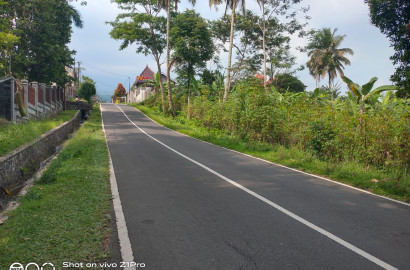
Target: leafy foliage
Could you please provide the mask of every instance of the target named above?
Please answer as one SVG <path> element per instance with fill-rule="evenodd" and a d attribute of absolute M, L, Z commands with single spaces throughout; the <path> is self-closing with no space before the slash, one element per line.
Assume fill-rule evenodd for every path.
<path fill-rule="evenodd" d="M 9 60 L 8 58 L 10 57 L 11 51 L 14 45 L 18 42 L 19 38 L 14 35 L 13 32 L 10 22 L 11 20 L 11 16 L 9 15 L 4 16 L 4 15 L 0 17 L 0 74 L 4 75 L 5 74 L 7 69 L 5 69 Z M 5 1 L 0 1 L 0 8 L 4 8 L 8 3 L 4 2 Z"/>
<path fill-rule="evenodd" d="M 71 80 L 67 73 L 65 68 L 73 64 L 73 57 L 74 51 L 70 50 L 67 46 L 70 42 L 72 26 L 71 25 L 73 21 L 77 27 L 82 27 L 82 22 L 79 13 L 65 0 L 34 0 L 30 1 L 16 0 L 10 0 L 8 5 L 0 5 L 0 11 L 3 16 L 13 18 L 13 32 L 19 39 L 18 46 L 14 46 L 11 55 L 11 71 L 18 77 L 26 77 L 31 81 L 37 81 L 47 83 L 55 82 L 62 87 Z"/>
<path fill-rule="evenodd" d="M 296 58 L 290 54 L 290 47 L 289 45 L 290 39 L 286 34 L 294 34 L 295 32 L 302 31 L 304 25 L 296 20 L 285 21 L 273 16 L 268 16 L 265 20 L 251 10 L 246 10 L 244 15 L 236 14 L 235 19 L 235 37 L 233 45 L 236 51 L 236 61 L 232 66 L 232 81 L 239 80 L 243 78 L 252 76 L 264 69 L 262 65 L 264 61 L 264 52 L 266 53 L 267 75 L 272 79 L 277 73 L 294 73 L 293 67 Z M 212 28 L 214 40 L 218 49 L 223 51 L 225 42 L 229 39 L 230 18 L 226 15 L 212 23 Z M 281 13 L 287 13 L 285 9 L 281 11 L 277 10 L 272 14 Z M 265 34 L 262 30 L 265 29 Z"/>
<path fill-rule="evenodd" d="M 410 155 L 409 149 L 410 135 L 408 101 L 394 98 L 390 93 L 382 99 L 376 98 L 384 87 L 378 87 L 372 90 L 373 86 L 366 84 L 361 87 L 362 94 L 369 95 L 365 103 L 366 109 L 360 114 L 360 104 L 345 97 L 339 97 L 332 101 L 331 93 L 317 89 L 312 93 L 303 92 L 295 93 L 289 92 L 281 93 L 273 89 L 265 89 L 259 80 L 245 80 L 238 82 L 225 103 L 209 95 L 204 95 L 204 91 L 208 87 L 203 85 L 201 95 L 193 97 L 190 113 L 191 119 L 198 125 L 206 128 L 216 134 L 224 134 L 236 136 L 250 143 L 259 142 L 286 147 L 296 148 L 333 163 L 344 162 L 360 163 L 364 166 L 374 166 L 385 171 L 393 171 L 400 175 L 409 173 Z M 183 95 L 175 101 L 176 107 L 182 107 L 179 120 L 184 118 L 185 100 Z M 154 101 L 145 105 L 156 106 Z"/>
<path fill-rule="evenodd" d="M 85 81 L 81 86 L 78 92 L 78 96 L 85 99 L 86 100 L 90 103 L 91 101 L 91 97 L 95 95 L 96 95 L 96 88 L 94 83 L 89 81 Z"/>
<path fill-rule="evenodd" d="M 317 31 L 313 31 L 308 44 L 305 49 L 308 51 L 310 58 L 307 64 L 311 75 L 319 82 L 321 78 L 324 78 L 326 74 L 328 75 L 329 85 L 330 89 L 333 81 L 337 76 L 337 72 L 341 76 L 343 76 L 344 65 L 350 65 L 350 60 L 344 55 L 349 54 L 353 55 L 353 50 L 349 48 L 339 48 L 345 37 L 345 36 L 336 35 L 337 28 L 332 31 L 330 28 L 324 28 Z"/>
<path fill-rule="evenodd" d="M 173 46 L 174 51 L 173 56 L 177 63 L 177 71 L 179 80 L 188 89 L 188 101 L 189 103 L 191 85 L 194 80 L 194 77 L 198 68 L 204 68 L 207 60 L 211 59 L 214 51 L 214 47 L 211 38 L 211 34 L 206 21 L 202 18 L 193 10 L 186 10 L 185 12 L 180 14 L 175 18 L 173 26 L 171 30 L 171 43 Z"/>
<path fill-rule="evenodd" d="M 111 37 L 117 40 L 124 40 L 120 47 L 121 50 L 134 43 L 138 46 L 136 52 L 154 56 L 159 73 L 162 74 L 160 60 L 166 46 L 166 19 L 160 15 L 161 8 L 155 1 L 147 0 L 116 0 L 115 2 L 118 4 L 120 9 L 128 11 L 129 12 L 118 15 L 115 21 L 111 22 L 108 22 L 113 28 L 110 32 Z M 165 113 L 165 94 L 162 80 L 160 80 L 158 85 L 161 92 L 162 109 Z M 137 8 L 138 6 L 142 6 L 145 12 L 139 12 Z"/>
<path fill-rule="evenodd" d="M 349 96 L 351 100 L 355 100 L 360 106 L 361 110 L 360 111 L 361 115 L 364 112 L 366 103 L 376 103 L 380 93 L 385 91 L 396 90 L 396 87 L 388 85 L 377 87 L 376 89 L 372 89 L 375 83 L 378 79 L 375 77 L 371 78 L 369 82 L 361 86 L 355 83 L 348 78 L 344 76 L 342 76 L 343 81 L 347 84 L 348 87 L 351 92 L 349 92 Z"/>
<path fill-rule="evenodd" d="M 124 86 L 120 83 L 119 83 L 114 91 L 114 93 L 112 97 L 113 100 L 117 100 L 117 99 L 126 95 L 126 91 Z"/>
<path fill-rule="evenodd" d="M 410 36 L 406 29 L 406 24 L 409 28 L 410 20 L 409 22 L 410 14 L 410 2 L 406 0 L 365 0 L 364 2 L 369 5 L 371 22 L 377 27 L 389 38 L 391 44 L 395 51 L 394 55 L 390 57 L 394 64 L 398 65 L 395 72 L 391 77 L 392 81 L 396 82 L 399 88 L 398 95 L 402 97 L 410 97 L 410 41 L 409 43 Z"/>
<path fill-rule="evenodd" d="M 292 92 L 303 92 L 305 89 L 305 85 L 297 78 L 289 74 L 277 74 L 274 79 L 273 81 L 273 85 L 279 92 L 283 92 L 287 91 Z"/>

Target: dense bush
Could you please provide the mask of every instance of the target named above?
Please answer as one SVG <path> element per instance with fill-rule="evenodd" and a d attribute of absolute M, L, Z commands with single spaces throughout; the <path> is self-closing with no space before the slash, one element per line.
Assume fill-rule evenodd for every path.
<path fill-rule="evenodd" d="M 408 174 L 410 159 L 409 143 L 410 135 L 410 114 L 408 101 L 396 99 L 392 99 L 386 104 L 379 103 L 367 107 L 364 113 L 360 115 L 360 107 L 349 100 L 342 97 L 332 102 L 330 95 L 313 93 L 286 93 L 282 94 L 274 90 L 265 90 L 260 84 L 252 82 L 242 82 L 237 85 L 225 102 L 210 99 L 205 95 L 199 96 L 193 99 L 190 109 L 190 116 L 197 124 L 216 131 L 236 135 L 249 142 L 255 141 L 286 146 L 293 146 L 313 154 L 322 159 L 334 161 L 354 161 L 366 166 L 370 165 L 389 170 L 398 170 L 402 173 Z M 175 107 L 181 109 L 180 119 L 185 116 L 186 107 L 185 99 L 181 98 L 174 101 Z M 160 99 L 154 96 L 147 101 L 145 105 L 159 107 Z"/>

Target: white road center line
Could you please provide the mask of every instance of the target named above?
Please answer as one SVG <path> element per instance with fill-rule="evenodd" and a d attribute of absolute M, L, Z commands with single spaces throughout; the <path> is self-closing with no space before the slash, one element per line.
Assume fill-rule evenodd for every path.
<path fill-rule="evenodd" d="M 215 171 L 203 164 L 181 153 L 157 139 L 152 136 L 146 132 L 133 122 L 118 105 L 116 105 L 118 108 L 131 123 L 143 133 L 150 138 L 160 144 L 182 157 L 201 167 L 211 173 L 217 176 L 227 182 L 251 195 L 276 209 L 314 230 L 331 239 L 343 246 L 374 263 L 385 269 L 393 270 L 397 268 L 381 260 L 359 248 L 351 244 L 331 233 L 321 228 L 297 215 L 292 212 L 273 202 L 251 190 Z"/>

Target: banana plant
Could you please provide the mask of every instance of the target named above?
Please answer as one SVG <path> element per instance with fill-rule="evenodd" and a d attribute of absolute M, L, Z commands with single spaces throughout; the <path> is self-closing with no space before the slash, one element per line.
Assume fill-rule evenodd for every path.
<path fill-rule="evenodd" d="M 371 78 L 369 82 L 361 86 L 360 86 L 345 76 L 342 76 L 342 80 L 346 83 L 351 92 L 348 93 L 349 98 L 354 101 L 358 104 L 360 104 L 360 114 L 363 114 L 365 110 L 365 105 L 370 103 L 378 98 L 379 94 L 385 91 L 393 90 L 397 90 L 396 86 L 390 85 L 386 85 L 382 86 L 372 89 L 375 83 L 379 79 L 376 77 Z"/>
<path fill-rule="evenodd" d="M 154 75 L 154 79 L 152 80 L 147 80 L 147 83 L 152 85 L 154 88 L 155 89 L 158 91 L 160 88 L 160 76 L 158 72 Z"/>

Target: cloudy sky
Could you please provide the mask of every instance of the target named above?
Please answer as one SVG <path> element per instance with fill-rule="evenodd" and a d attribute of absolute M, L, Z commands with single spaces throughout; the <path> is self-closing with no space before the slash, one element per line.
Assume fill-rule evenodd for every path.
<path fill-rule="evenodd" d="M 77 51 L 76 59 L 84 69 L 81 73 L 90 77 L 96 81 L 98 94 L 102 96 L 111 96 L 119 81 L 127 88 L 148 64 L 152 70 L 156 71 L 156 65 L 153 57 L 137 54 L 135 44 L 120 52 L 119 47 L 122 42 L 111 39 L 109 35 L 111 27 L 104 22 L 113 20 L 121 12 L 116 5 L 109 0 L 88 0 L 87 6 L 82 6 L 77 3 L 72 3 L 81 13 L 84 23 L 84 29 L 74 29 L 70 48 Z M 386 37 L 380 33 L 379 29 L 371 25 L 369 21 L 368 8 L 362 0 L 303 0 L 303 4 L 311 6 L 308 14 L 311 18 L 308 27 L 317 29 L 325 27 L 338 28 L 337 34 L 347 35 L 341 47 L 347 47 L 354 50 L 354 56 L 348 56 L 352 64 L 345 69 L 345 75 L 360 84 L 366 83 L 371 77 L 375 76 L 379 78 L 376 86 L 387 84 L 391 84 L 389 77 L 395 71 L 389 57 L 394 53 Z M 195 8 L 204 18 L 211 19 L 219 18 L 223 13 L 225 7 L 221 6 L 218 11 L 209 8 L 207 0 L 199 0 Z M 315 81 L 309 74 L 308 70 L 306 69 L 295 74 L 303 83 L 308 86 L 307 91 L 315 89 Z M 307 55 L 294 50 L 299 65 L 305 64 L 308 59 Z M 293 48 L 305 44 L 306 40 L 294 38 L 291 44 Z M 246 7 L 258 11 L 256 0 L 249 0 Z M 181 12 L 186 8 L 193 8 L 183 0 L 179 8 Z M 346 91 L 344 83 L 340 82 L 342 86 L 342 92 Z M 326 77 L 322 83 L 326 84 Z"/>

